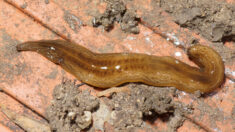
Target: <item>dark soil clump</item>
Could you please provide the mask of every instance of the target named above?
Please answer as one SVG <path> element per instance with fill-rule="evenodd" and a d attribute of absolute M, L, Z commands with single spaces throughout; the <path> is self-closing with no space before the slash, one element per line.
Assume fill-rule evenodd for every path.
<path fill-rule="evenodd" d="M 174 21 L 178 24 L 183 27 L 186 27 L 194 30 L 201 34 L 204 37 L 211 41 L 217 42 L 230 41 L 235 41 L 235 6 L 225 3 L 227 2 L 222 2 L 211 0 L 202 0 L 204 1 L 198 0 L 157 0 L 154 2 L 158 2 L 158 5 L 163 8 L 166 12 L 170 13 L 174 18 Z"/>

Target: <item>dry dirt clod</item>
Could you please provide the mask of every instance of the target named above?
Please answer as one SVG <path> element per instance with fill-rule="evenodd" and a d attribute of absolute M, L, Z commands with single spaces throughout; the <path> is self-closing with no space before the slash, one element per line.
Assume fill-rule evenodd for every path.
<path fill-rule="evenodd" d="M 211 41 L 218 42 L 230 40 L 228 41 L 235 41 L 235 6 L 222 1 L 206 0 L 200 1 L 202 0 L 155 0 L 165 11 L 169 13 L 174 17 L 174 21 L 178 24 L 183 27 L 186 27 L 194 30 L 199 33 L 204 37 Z"/>
<path fill-rule="evenodd" d="M 110 31 L 113 27 L 115 22 L 117 22 L 120 24 L 121 28 L 124 32 L 138 34 L 139 32 L 138 24 L 139 18 L 133 10 L 127 9 L 125 5 L 122 1 L 118 0 L 107 0 L 108 5 L 104 13 L 96 16 L 96 17 L 93 18 L 92 23 L 94 27 L 98 27 L 98 26 L 102 25 L 106 31 Z"/>
<path fill-rule="evenodd" d="M 58 132 L 65 132 L 80 131 L 86 129 L 90 127 L 92 123 L 92 112 L 94 112 L 99 106 L 99 100 L 95 97 L 90 95 L 88 91 L 80 91 L 72 81 L 64 81 L 63 83 L 55 87 L 53 95 L 53 100 L 51 105 L 47 110 L 47 117 L 49 121 L 52 130 Z"/>
<path fill-rule="evenodd" d="M 168 115 L 170 124 L 171 130 L 176 130 L 183 123 L 184 119 L 183 114 L 179 117 L 179 113 L 187 112 L 186 113 L 193 111 L 188 111 L 186 112 L 185 110 L 189 110 L 188 106 L 181 104 L 183 103 L 173 101 L 172 94 L 174 94 L 171 89 L 163 88 L 159 88 L 143 85 L 131 85 L 130 88 L 130 94 L 120 92 L 112 95 L 110 100 L 106 100 L 106 104 L 107 102 L 109 107 L 110 106 L 112 110 L 111 114 L 111 118 L 109 123 L 113 125 L 114 126 L 116 130 L 133 130 L 134 128 L 145 127 L 145 123 L 144 120 L 150 120 L 155 119 L 159 117 L 159 118 L 163 115 Z"/>

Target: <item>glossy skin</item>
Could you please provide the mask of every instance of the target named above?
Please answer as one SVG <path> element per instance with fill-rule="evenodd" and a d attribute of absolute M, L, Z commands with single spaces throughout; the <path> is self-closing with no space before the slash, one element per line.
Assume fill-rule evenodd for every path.
<path fill-rule="evenodd" d="M 134 53 L 102 53 L 104 54 L 95 53 L 79 45 L 61 40 L 40 40 L 42 41 L 27 42 L 17 45 L 17 51 L 35 51 L 42 55 L 51 61 L 57 64 L 83 82 L 96 87 L 105 88 L 113 87 L 128 82 L 141 82 L 149 85 L 158 86 L 173 86 L 180 90 L 187 92 L 192 93 L 198 90 L 203 93 L 207 93 L 212 91 L 223 83 L 224 77 L 224 65 L 221 58 L 216 51 L 209 47 L 200 45 L 191 46 L 188 50 L 188 54 L 190 59 L 197 64 L 200 68 L 190 66 L 172 57 L 167 56 L 163 57 Z"/>

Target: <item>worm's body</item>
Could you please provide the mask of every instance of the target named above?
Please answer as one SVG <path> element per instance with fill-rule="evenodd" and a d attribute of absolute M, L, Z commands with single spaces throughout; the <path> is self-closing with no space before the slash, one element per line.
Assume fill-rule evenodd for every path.
<path fill-rule="evenodd" d="M 79 45 L 61 40 L 40 40 L 42 41 L 28 42 L 17 45 L 17 51 L 35 51 L 42 55 L 51 61 L 59 65 L 67 71 L 83 82 L 96 87 L 103 88 L 107 88 L 119 85 L 128 82 L 141 82 L 149 85 L 158 86 L 173 86 L 180 90 L 192 93 L 198 90 L 204 93 L 207 93 L 218 87 L 222 84 L 224 77 L 224 65 L 221 58 L 216 51 L 206 46 L 198 45 L 193 46 L 188 49 L 188 54 L 191 60 L 195 62 L 200 68 L 190 66 L 172 57 L 161 57 L 143 54 L 133 53 L 105 53 L 103 54 L 95 53 Z"/>

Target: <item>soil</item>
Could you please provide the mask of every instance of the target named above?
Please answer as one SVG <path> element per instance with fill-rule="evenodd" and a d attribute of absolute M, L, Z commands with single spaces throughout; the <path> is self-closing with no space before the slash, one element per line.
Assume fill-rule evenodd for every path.
<path fill-rule="evenodd" d="M 233 65 L 235 61 L 235 50 L 232 49 L 225 46 L 223 46 L 222 42 L 218 42 L 216 43 L 214 42 L 213 44 L 215 48 L 215 49 L 221 56 L 226 66 L 227 65 Z"/>
<path fill-rule="evenodd" d="M 196 31 L 209 40 L 214 42 L 235 41 L 235 6 L 222 1 L 206 0 L 200 1 L 202 0 L 155 0 L 156 3 L 167 12 L 173 16 L 176 23 L 183 27 L 189 28 Z"/>
<path fill-rule="evenodd" d="M 48 0 L 44 0 L 45 4 L 49 4 L 51 2 Z"/>
<path fill-rule="evenodd" d="M 27 8 L 28 4 L 26 3 L 22 4 L 20 7 L 23 9 Z"/>
<path fill-rule="evenodd" d="M 65 22 L 67 22 L 67 23 L 72 30 L 76 33 L 78 32 L 78 28 L 79 30 L 82 25 L 83 27 L 83 22 L 76 16 L 68 12 L 65 12 L 64 17 Z"/>
<path fill-rule="evenodd" d="M 191 107 L 178 102 L 173 101 L 173 95 L 175 95 L 175 88 L 162 88 L 156 87 L 137 84 L 129 85 L 130 90 L 130 94 L 121 92 L 116 94 L 113 94 L 110 99 L 105 101 L 112 110 L 110 123 L 114 126 L 116 130 L 130 130 L 134 128 L 142 127 L 146 128 L 146 125 L 144 121 L 148 120 L 153 123 L 158 117 L 162 120 L 168 120 L 168 127 L 169 131 L 174 131 L 183 124 L 184 120 L 183 113 L 192 113 Z"/>
<path fill-rule="evenodd" d="M 119 23 L 121 27 L 122 31 L 129 33 L 133 33 L 135 34 L 139 33 L 138 23 L 139 19 L 134 10 L 127 9 L 125 5 L 122 1 L 118 0 L 106 0 L 107 4 L 108 4 L 104 13 L 100 14 L 93 18 L 92 23 L 94 27 L 98 27 L 98 26 L 102 25 L 106 31 L 108 31 L 112 29 L 114 25 L 115 22 Z"/>
<path fill-rule="evenodd" d="M 46 114 L 50 124 L 51 130 L 58 132 L 76 132 L 90 127 L 92 123 L 92 117 L 91 113 L 96 110 L 99 106 L 99 100 L 95 97 L 90 95 L 88 91 L 80 91 L 76 85 L 75 86 L 75 82 L 64 80 L 60 85 L 56 86 L 54 90 L 52 103 L 50 107 L 47 109 Z"/>
<path fill-rule="evenodd" d="M 99 129 L 104 131 L 104 123 L 106 122 L 110 124 L 118 131 L 128 131 L 132 130 L 136 128 L 147 128 L 145 121 L 148 120 L 152 123 L 155 119 L 159 118 L 163 120 L 167 120 L 168 124 L 168 131 L 176 131 L 178 127 L 182 125 L 185 119 L 183 115 L 185 113 L 192 113 L 191 107 L 178 102 L 173 101 L 173 97 L 176 93 L 174 88 L 158 88 L 150 86 L 136 84 L 132 84 L 128 85 L 130 89 L 130 94 L 123 92 L 113 94 L 110 98 L 105 97 L 103 98 L 97 98 L 90 95 L 88 91 L 80 91 L 73 81 L 66 80 L 59 85 L 55 87 L 53 95 L 53 99 L 52 104 L 47 110 L 47 116 L 52 130 L 57 132 L 64 131 L 68 132 L 73 131 L 81 131 L 79 130 L 93 131 Z M 105 103 L 98 103 L 103 102 Z"/>
<path fill-rule="evenodd" d="M 195 31 L 200 34 L 207 39 L 213 42 L 235 41 L 235 6 L 234 6 L 223 1 L 205 0 L 204 1 L 198 0 L 153 0 L 152 3 L 156 8 L 159 7 L 161 8 L 171 15 L 174 19 L 174 21 L 182 27 L 188 28 Z M 120 24 L 122 30 L 129 33 L 139 33 L 138 23 L 141 18 L 135 14 L 137 9 L 132 8 L 128 10 L 125 5 L 129 1 L 111 0 L 106 0 L 107 4 L 108 4 L 106 9 L 104 13 L 96 15 L 92 21 L 94 27 L 102 25 L 107 32 L 112 29 L 116 21 Z M 156 14 L 160 14 L 159 10 L 154 13 Z M 161 17 L 158 18 L 161 19 Z"/>

